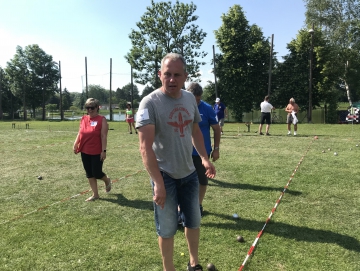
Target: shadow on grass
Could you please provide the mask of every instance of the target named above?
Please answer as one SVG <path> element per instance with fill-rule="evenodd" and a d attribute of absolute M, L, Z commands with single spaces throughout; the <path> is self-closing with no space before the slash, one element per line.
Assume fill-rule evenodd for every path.
<path fill-rule="evenodd" d="M 232 139 L 237 139 L 246 136 L 264 137 L 269 137 L 267 138 L 276 137 L 287 137 L 302 138 L 306 138 L 313 137 L 313 135 L 307 135 L 297 134 L 296 136 L 284 134 L 271 134 L 271 132 L 269 136 L 264 135 L 260 135 L 256 132 L 245 132 L 243 133 L 230 135 L 230 134 L 226 136 L 222 135 L 221 138 Z"/>
<path fill-rule="evenodd" d="M 243 184 L 239 183 L 235 184 L 231 183 L 228 183 L 214 179 L 209 179 L 209 186 L 219 186 L 223 188 L 238 189 L 246 190 L 263 191 L 279 191 L 280 193 L 285 189 L 282 187 L 272 187 L 262 186 L 247 184 Z M 297 191 L 292 191 L 288 189 L 286 191 L 287 194 L 295 195 L 293 196 L 298 196 L 302 194 L 301 192 Z"/>
<path fill-rule="evenodd" d="M 114 199 L 110 198 L 101 198 L 101 200 L 107 201 L 113 203 L 115 203 L 122 206 L 127 207 L 138 209 L 149 210 L 153 211 L 153 203 L 152 201 L 136 200 L 130 200 L 126 198 L 121 194 L 112 194 L 114 195 L 118 198 Z"/>
<path fill-rule="evenodd" d="M 318 243 L 334 243 L 348 250 L 360 252 L 360 242 L 356 238 L 349 236 L 325 230 L 312 229 L 307 227 L 294 226 L 280 222 L 274 222 L 270 221 L 265 229 L 264 233 L 279 236 L 284 238 L 293 239 L 297 241 L 302 241 Z M 223 221 L 229 220 L 229 223 L 222 223 L 202 222 L 201 227 L 210 227 L 226 229 L 243 229 L 253 231 L 256 229 L 261 230 L 265 223 L 265 220 L 263 222 L 239 218 L 235 219 L 230 215 L 219 214 L 208 212 L 206 214 L 216 216 Z"/>

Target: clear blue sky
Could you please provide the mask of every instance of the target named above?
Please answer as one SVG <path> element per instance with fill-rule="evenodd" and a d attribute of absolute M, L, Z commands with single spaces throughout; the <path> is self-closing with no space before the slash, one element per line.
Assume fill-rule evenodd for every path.
<path fill-rule="evenodd" d="M 71 92 L 80 92 L 85 85 L 85 57 L 87 57 L 88 83 L 102 85 L 105 89 L 110 89 L 110 58 L 112 58 L 112 69 L 113 73 L 112 90 L 131 82 L 130 67 L 123 57 L 129 52 L 131 45 L 128 36 L 132 28 L 137 30 L 136 23 L 151 4 L 151 0 L 21 0 L 0 0 L 0 67 L 5 68 L 6 62 L 13 58 L 17 45 L 24 47 L 31 44 L 37 44 L 48 54 L 53 56 L 54 61 L 61 61 L 62 81 L 62 88 L 66 88 Z M 274 51 L 278 53 L 278 57 L 288 54 L 286 47 L 289 42 L 296 37 L 299 30 L 304 27 L 305 9 L 303 0 L 192 0 L 197 7 L 195 14 L 199 16 L 196 24 L 208 34 L 201 49 L 209 53 L 206 59 L 207 65 L 201 67 L 202 81 L 203 86 L 209 80 L 214 81 L 211 73 L 212 45 L 216 45 L 213 30 L 217 30 L 222 25 L 221 16 L 225 13 L 235 4 L 241 5 L 250 24 L 256 24 L 261 28 L 265 37 L 270 37 L 274 33 Z M 184 0 L 184 4 L 192 1 Z M 216 52 L 220 51 L 215 47 Z"/>

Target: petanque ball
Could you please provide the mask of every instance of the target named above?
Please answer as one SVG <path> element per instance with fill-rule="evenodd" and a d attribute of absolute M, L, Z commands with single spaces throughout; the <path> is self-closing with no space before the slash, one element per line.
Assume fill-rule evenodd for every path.
<path fill-rule="evenodd" d="M 210 263 L 208 264 L 207 265 L 207 270 L 212 271 L 216 271 L 215 265 L 211 263 Z"/>
<path fill-rule="evenodd" d="M 338 155 L 337 152 L 334 152 L 334 155 L 337 156 Z"/>
<path fill-rule="evenodd" d="M 322 153 L 325 153 L 325 150 L 322 150 Z"/>
<path fill-rule="evenodd" d="M 42 180 L 43 179 L 42 176 L 38 176 L 37 178 L 38 180 Z"/>
<path fill-rule="evenodd" d="M 243 237 L 239 235 L 237 237 L 237 241 L 240 242 L 244 242 L 245 241 Z"/>

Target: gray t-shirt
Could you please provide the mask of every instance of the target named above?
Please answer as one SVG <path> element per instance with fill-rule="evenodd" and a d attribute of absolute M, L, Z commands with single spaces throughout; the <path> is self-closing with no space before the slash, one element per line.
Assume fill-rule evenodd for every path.
<path fill-rule="evenodd" d="M 193 123 L 199 123 L 201 119 L 196 101 L 193 94 L 185 90 L 181 90 L 182 94 L 180 98 L 176 99 L 164 94 L 159 88 L 142 99 L 137 113 L 136 128 L 151 124 L 155 125 L 155 135 L 154 142 L 152 147 L 155 153 L 160 170 L 165 172 L 175 179 L 183 178 L 191 174 L 195 169 L 192 158 L 192 139 Z"/>

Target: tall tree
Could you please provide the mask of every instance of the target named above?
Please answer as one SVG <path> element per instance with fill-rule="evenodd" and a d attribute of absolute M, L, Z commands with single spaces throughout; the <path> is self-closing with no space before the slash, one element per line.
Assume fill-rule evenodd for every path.
<path fill-rule="evenodd" d="M 306 24 L 311 28 L 313 24 L 322 30 L 325 36 L 329 41 L 333 47 L 334 54 L 337 56 L 336 62 L 336 66 L 334 65 L 333 69 L 339 69 L 336 73 L 340 74 L 338 78 L 340 82 L 338 85 L 347 95 L 350 106 L 352 103 L 352 98 L 356 99 L 360 99 L 360 11 L 360 0 L 304 0 L 307 9 L 306 14 Z"/>
<path fill-rule="evenodd" d="M 194 13 L 197 7 L 193 3 L 187 4 L 181 3 L 177 0 L 173 6 L 171 2 L 158 2 L 156 3 L 152 0 L 150 6 L 137 24 L 138 30 L 132 29 L 129 38 L 131 39 L 132 47 L 130 51 L 125 57 L 134 70 L 134 77 L 137 83 L 145 85 L 149 83 L 155 89 L 160 87 L 161 83 L 157 75 L 158 70 L 160 69 L 161 59 L 166 53 L 175 52 L 182 54 L 186 60 L 189 77 L 196 81 L 199 76 L 199 72 L 200 66 L 206 64 L 198 60 L 198 58 L 203 58 L 208 54 L 199 50 L 207 34 L 193 23 L 199 18 Z"/>
<path fill-rule="evenodd" d="M 59 72 L 57 64 L 52 60 L 52 56 L 45 53 L 37 44 L 26 46 L 24 50 L 21 46 L 17 47 L 15 56 L 7 64 L 6 71 L 10 78 L 13 94 L 17 97 L 22 99 L 24 110 L 24 119 L 26 119 L 27 104 L 29 104 L 35 114 L 36 107 L 42 106 L 43 110 L 43 120 L 45 120 L 45 101 L 58 91 L 57 84 L 59 80 Z"/>
<path fill-rule="evenodd" d="M 259 104 L 267 93 L 270 45 L 267 39 L 263 38 L 263 34 L 258 26 L 249 24 L 240 5 L 235 5 L 229 9 L 228 13 L 222 15 L 222 25 L 215 33 L 216 40 L 221 52 L 216 58 L 217 68 L 217 76 L 219 80 L 219 96 L 232 111 L 237 120 L 241 121 L 243 112 L 249 112 L 254 108 L 258 108 Z"/>

